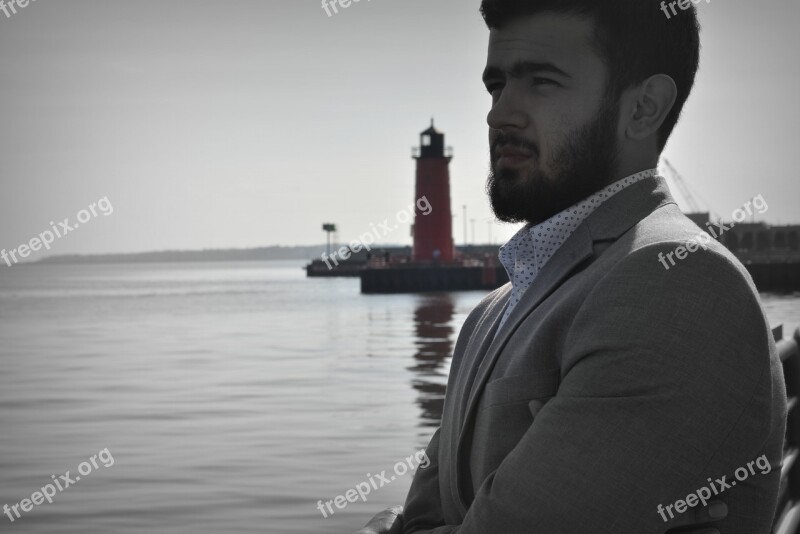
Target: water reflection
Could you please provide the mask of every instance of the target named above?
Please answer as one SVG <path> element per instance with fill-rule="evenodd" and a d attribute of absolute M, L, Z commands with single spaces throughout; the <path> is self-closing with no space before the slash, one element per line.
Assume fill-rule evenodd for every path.
<path fill-rule="evenodd" d="M 411 384 L 418 393 L 417 403 L 421 410 L 420 427 L 436 427 L 440 424 L 446 387 L 449 362 L 455 344 L 453 321 L 455 306 L 451 293 L 431 293 L 417 296 L 414 315 L 415 346 L 414 365 L 407 368 L 415 374 Z"/>

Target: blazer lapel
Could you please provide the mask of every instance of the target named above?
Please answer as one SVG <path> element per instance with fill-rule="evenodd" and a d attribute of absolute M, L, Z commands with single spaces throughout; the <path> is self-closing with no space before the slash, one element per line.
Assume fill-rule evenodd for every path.
<path fill-rule="evenodd" d="M 568 277 L 574 268 L 592 255 L 592 240 L 583 224 L 576 230 L 545 265 L 534 282 L 522 296 L 516 306 L 495 336 L 482 360 L 469 397 L 466 421 L 468 421 L 470 412 L 474 409 L 477 404 L 479 394 L 488 378 L 495 363 L 507 341 L 525 317 L 531 312 Z"/>
<path fill-rule="evenodd" d="M 659 206 L 674 202 L 662 177 L 656 177 L 643 180 L 624 189 L 599 206 L 573 233 L 544 266 L 531 286 L 527 289 L 501 329 L 485 350 L 486 342 L 481 343 L 479 352 L 471 362 L 473 367 L 481 360 L 476 373 L 468 368 L 462 368 L 462 372 L 475 373 L 475 380 L 466 379 L 468 399 L 456 451 L 457 478 L 469 472 L 469 449 L 475 412 L 480 396 L 493 368 L 509 339 L 522 321 L 568 278 L 579 264 L 600 253 L 595 248 L 595 242 L 612 242 Z M 468 501 L 464 499 L 461 491 L 463 480 L 457 480 L 456 487 L 462 512 L 466 513 Z M 493 335 L 500 318 L 495 316 L 486 335 Z M 503 316 L 504 306 L 499 306 L 499 315 Z M 598 243 L 598 250 L 603 246 Z M 484 349 L 486 354 L 481 358 Z"/>
<path fill-rule="evenodd" d="M 477 326 L 466 351 L 462 368 L 466 374 L 463 379 L 458 381 L 459 386 L 457 394 L 460 401 L 457 421 L 459 432 L 461 431 L 467 410 L 476 379 L 480 369 L 479 364 L 486 359 L 485 357 L 494 339 L 511 291 L 511 284 L 508 283 L 502 287 Z"/>

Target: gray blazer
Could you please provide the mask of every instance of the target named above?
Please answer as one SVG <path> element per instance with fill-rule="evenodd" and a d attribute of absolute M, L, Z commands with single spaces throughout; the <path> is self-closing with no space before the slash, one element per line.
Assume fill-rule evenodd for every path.
<path fill-rule="evenodd" d="M 497 329 L 510 293 L 510 283 L 492 292 L 470 313 L 461 330 L 454 351 L 441 424 L 427 448 L 431 466 L 416 473 L 401 517 L 404 532 L 479 534 L 655 534 L 693 521 L 694 505 L 707 491 L 728 504 L 729 516 L 717 524 L 724 534 L 768 534 L 775 510 L 786 421 L 786 398 L 781 364 L 753 282 L 741 263 L 715 240 L 666 269 L 658 258 L 695 239 L 701 230 L 680 212 L 661 177 L 636 182 L 603 203 L 581 224 L 545 266 L 498 333 Z"/>

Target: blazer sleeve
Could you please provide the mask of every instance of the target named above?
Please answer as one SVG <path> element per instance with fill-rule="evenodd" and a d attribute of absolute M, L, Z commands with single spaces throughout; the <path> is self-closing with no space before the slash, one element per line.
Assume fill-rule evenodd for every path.
<path fill-rule="evenodd" d="M 748 462 L 762 453 L 776 409 L 768 398 L 771 385 L 771 334 L 752 283 L 742 268 L 719 252 L 699 250 L 667 271 L 657 260 L 658 253 L 675 250 L 675 243 L 660 243 L 629 253 L 596 284 L 573 317 L 562 356 L 562 380 L 557 394 L 541 407 L 521 440 L 480 487 L 461 525 L 404 531 L 437 534 L 484 534 L 493 532 L 542 534 L 565 533 L 617 534 L 621 532 L 660 533 L 676 524 L 666 525 L 657 512 L 658 504 L 670 504 L 707 484 L 706 477 L 725 474 L 707 472 L 710 461 L 724 450 L 726 457 Z M 428 479 L 421 479 L 411 505 L 419 508 L 427 498 L 429 525 L 441 520 L 436 514 L 437 501 Z M 770 461 L 780 463 L 780 450 Z"/>
<path fill-rule="evenodd" d="M 426 454 L 431 463 L 425 468 L 419 468 L 416 472 L 408 493 L 401 518 L 403 525 L 403 533 L 427 530 L 444 525 L 439 483 L 439 435 L 442 428 L 438 428 L 432 437 L 426 449 Z M 444 527 L 445 531 L 437 528 L 436 532 L 450 532 L 455 527 Z"/>

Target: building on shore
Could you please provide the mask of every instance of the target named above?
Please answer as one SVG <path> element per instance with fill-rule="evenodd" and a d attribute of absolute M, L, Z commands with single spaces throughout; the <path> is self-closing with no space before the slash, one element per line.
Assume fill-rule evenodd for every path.
<path fill-rule="evenodd" d="M 720 221 L 721 225 L 713 224 L 708 212 L 697 212 L 687 214 L 702 230 L 708 233 L 732 252 L 746 267 L 759 291 L 783 292 L 800 291 L 800 225 L 779 225 L 773 226 L 763 222 L 742 222 Z"/>

